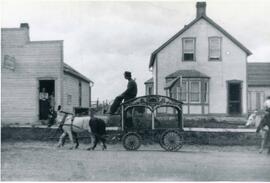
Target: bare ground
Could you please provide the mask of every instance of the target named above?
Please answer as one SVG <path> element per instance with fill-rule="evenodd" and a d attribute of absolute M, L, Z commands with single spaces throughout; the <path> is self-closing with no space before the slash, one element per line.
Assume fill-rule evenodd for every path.
<path fill-rule="evenodd" d="M 184 145 L 182 149 L 178 152 L 165 152 L 158 144 L 141 146 L 140 150 L 132 152 L 124 150 L 121 144 L 109 145 L 107 151 L 102 151 L 100 146 L 96 147 L 96 151 L 86 151 L 87 146 L 83 144 L 76 150 L 69 150 L 69 144 L 60 149 L 55 147 L 56 142 L 2 142 L 1 151 L 1 177 L 2 181 L 270 181 L 270 156 L 265 153 L 259 155 L 257 147 L 253 146 L 206 146 Z"/>

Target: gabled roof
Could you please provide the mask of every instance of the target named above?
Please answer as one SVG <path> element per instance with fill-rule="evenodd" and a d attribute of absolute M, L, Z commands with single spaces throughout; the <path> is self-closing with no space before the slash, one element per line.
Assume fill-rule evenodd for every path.
<path fill-rule="evenodd" d="M 64 72 L 66 72 L 85 81 L 91 83 L 93 83 L 93 81 L 92 81 L 85 76 L 80 73 L 67 64 L 65 62 L 64 64 Z"/>
<path fill-rule="evenodd" d="M 144 81 L 144 84 L 149 84 L 153 83 L 153 78 L 148 79 L 145 83 Z"/>
<path fill-rule="evenodd" d="M 207 20 L 206 21 L 217 29 L 221 32 L 234 43 L 240 48 L 247 53 L 248 56 L 252 54 L 250 50 L 249 50 L 232 36 L 220 26 L 217 24 L 211 19 L 205 15 L 202 15 L 196 18 L 187 25 L 185 25 L 183 29 L 182 29 L 167 41 L 163 44 L 151 54 L 150 60 L 149 67 L 152 67 L 154 63 L 156 55 L 156 54 L 169 44 L 184 32 L 201 19 Z"/>
<path fill-rule="evenodd" d="M 247 67 L 247 71 L 248 81 L 247 80 L 248 86 L 270 86 L 270 62 L 268 63 L 248 63 Z"/>
<path fill-rule="evenodd" d="M 166 79 L 176 78 L 180 76 L 182 76 L 182 78 L 211 78 L 205 74 L 202 73 L 196 70 L 177 70 L 177 71 L 173 73 L 168 75 L 167 77 L 166 75 Z"/>

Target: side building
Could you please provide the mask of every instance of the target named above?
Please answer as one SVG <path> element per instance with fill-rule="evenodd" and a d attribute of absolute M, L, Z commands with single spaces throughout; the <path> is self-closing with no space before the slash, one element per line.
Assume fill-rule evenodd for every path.
<path fill-rule="evenodd" d="M 57 105 L 62 105 L 64 111 L 73 112 L 74 107 L 89 107 L 90 102 L 92 81 L 75 70 L 63 62 L 63 40 L 45 41 L 31 41 L 29 35 L 29 25 L 23 22 L 19 28 L 1 28 L 1 70 L 2 74 L 1 81 L 1 113 L 2 115 L 1 124 L 12 124 L 16 123 L 21 124 L 27 124 L 40 123 L 40 120 L 46 120 L 48 115 L 48 110 L 51 105 L 56 109 Z"/>
<path fill-rule="evenodd" d="M 266 62 L 262 63 L 258 62 L 251 62 L 249 63 L 248 64 L 247 70 L 248 82 L 248 111 L 249 113 L 255 110 L 263 110 L 263 105 L 266 98 L 270 96 L 270 62 Z"/>

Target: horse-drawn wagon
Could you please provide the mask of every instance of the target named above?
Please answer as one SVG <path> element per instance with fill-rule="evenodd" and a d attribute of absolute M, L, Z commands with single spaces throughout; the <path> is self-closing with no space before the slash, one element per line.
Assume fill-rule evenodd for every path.
<path fill-rule="evenodd" d="M 58 121 L 63 132 L 59 141 L 58 146 L 63 146 L 65 137 L 68 135 L 73 145 L 72 148 L 76 148 L 79 146 L 77 134 L 84 131 L 88 131 L 94 135 L 95 139 L 93 147 L 87 149 L 94 149 L 99 141 L 101 140 L 103 144 L 103 149 L 106 149 L 105 140 L 105 121 L 107 121 L 107 129 L 109 128 L 108 125 L 113 118 L 117 120 L 116 129 L 113 133 L 107 133 L 107 140 L 110 142 L 120 140 L 122 140 L 123 145 L 126 150 L 138 150 L 143 141 L 147 141 L 158 142 L 161 146 L 163 148 L 168 151 L 177 151 L 183 146 L 183 134 L 184 132 L 183 127 L 182 102 L 165 96 L 155 95 L 149 95 L 147 96 L 137 97 L 121 104 L 120 109 L 118 114 L 112 116 L 100 115 L 93 116 L 93 114 L 86 116 L 75 116 L 69 113 L 63 113 L 59 112 L 56 121 Z M 74 143 L 73 136 L 76 138 Z"/>
<path fill-rule="evenodd" d="M 117 132 L 118 134 L 118 139 L 121 139 L 124 147 L 127 150 L 137 150 L 141 145 L 142 141 L 150 140 L 154 142 L 158 142 L 166 151 L 177 151 L 182 147 L 183 143 L 183 132 L 184 134 L 183 125 L 182 102 L 165 96 L 155 95 L 147 95 L 149 96 L 144 96 L 133 99 L 121 104 L 119 117 L 120 121 L 119 127 Z"/>

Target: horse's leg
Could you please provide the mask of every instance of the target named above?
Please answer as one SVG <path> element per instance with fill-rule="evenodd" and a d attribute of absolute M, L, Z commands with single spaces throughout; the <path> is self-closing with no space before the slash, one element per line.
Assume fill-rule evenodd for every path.
<path fill-rule="evenodd" d="M 107 148 L 106 143 L 106 139 L 105 138 L 101 136 L 100 139 L 102 142 L 103 146 L 102 150 L 106 150 Z"/>
<path fill-rule="evenodd" d="M 94 144 L 92 147 L 87 148 L 88 151 L 92 150 L 96 150 L 95 149 L 97 145 L 97 139 L 96 135 L 91 135 L 94 139 L 93 145 Z M 92 139 L 91 140 L 92 142 Z"/>
<path fill-rule="evenodd" d="M 59 147 L 64 146 L 65 138 L 67 134 L 66 132 L 63 132 L 59 139 L 59 141 L 57 145 L 57 147 Z"/>
<path fill-rule="evenodd" d="M 96 147 L 99 140 L 97 136 L 98 135 L 94 135 L 95 139 L 94 140 L 94 144 L 92 148 L 93 151 Z"/>
<path fill-rule="evenodd" d="M 73 138 L 72 131 L 70 130 L 68 130 L 67 133 L 69 137 L 70 141 L 72 145 L 70 148 L 70 149 L 74 149 L 76 145 L 75 144 Z"/>
<path fill-rule="evenodd" d="M 79 145 L 77 133 L 73 132 L 73 134 L 75 138 L 75 142 L 76 144 L 75 149 L 77 149 Z"/>
<path fill-rule="evenodd" d="M 263 152 L 266 140 L 266 137 L 267 133 L 265 133 L 265 132 L 261 130 L 260 134 L 261 133 L 262 140 L 261 141 L 261 146 L 259 152 L 260 153 L 262 153 Z"/>

